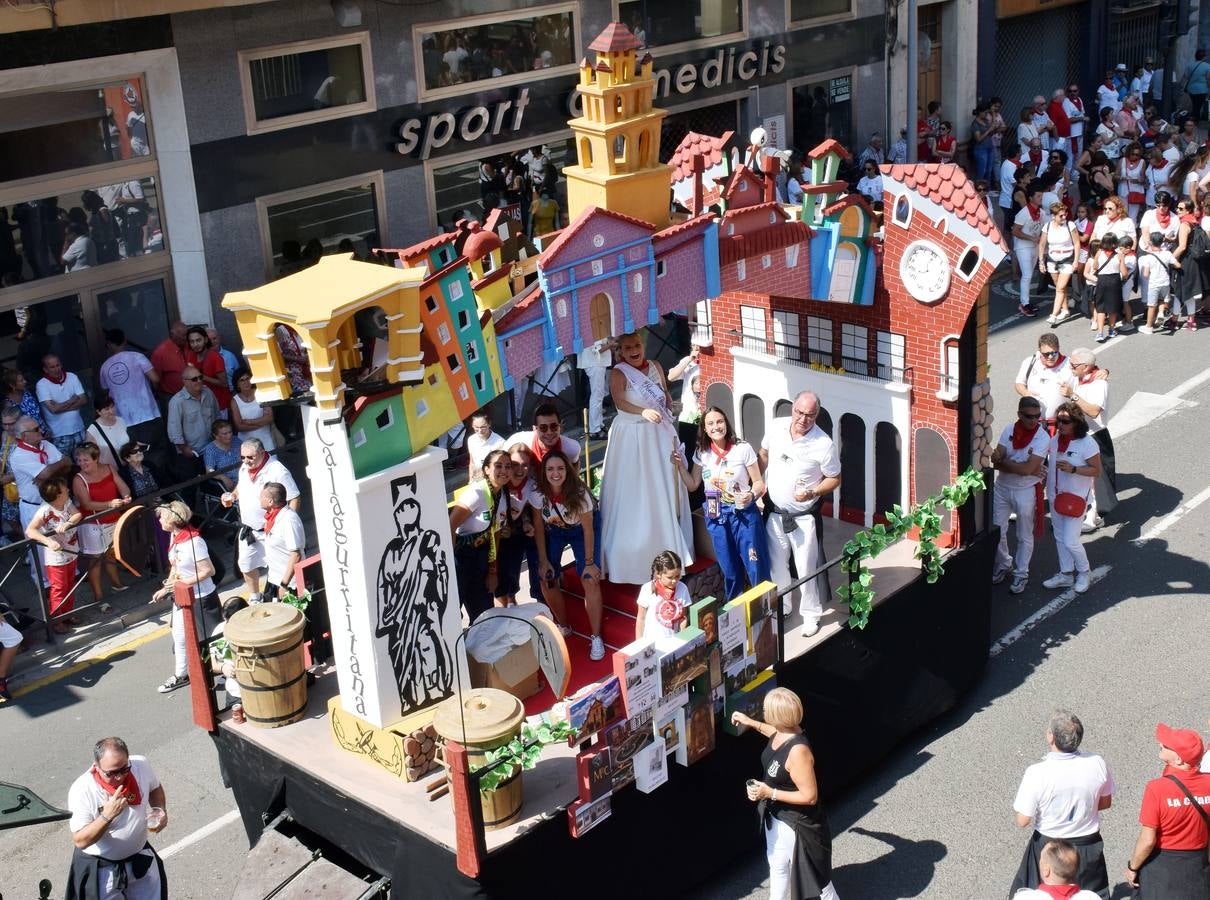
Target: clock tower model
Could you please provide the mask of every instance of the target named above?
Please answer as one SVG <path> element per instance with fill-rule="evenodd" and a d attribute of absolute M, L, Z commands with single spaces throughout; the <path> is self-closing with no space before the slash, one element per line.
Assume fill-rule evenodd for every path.
<path fill-rule="evenodd" d="M 587 208 L 598 207 L 646 221 L 661 229 L 669 224 L 671 172 L 659 159 L 661 126 L 666 111 L 653 107 L 655 83 L 652 73 L 652 57 L 647 53 L 638 61 L 635 54 L 643 46 L 624 24 L 613 22 L 587 47 L 596 54 L 595 64 L 586 57 L 581 61 L 578 87 L 583 107 L 583 115 L 568 122 L 575 136 L 578 164 L 565 167 L 570 222 Z"/>

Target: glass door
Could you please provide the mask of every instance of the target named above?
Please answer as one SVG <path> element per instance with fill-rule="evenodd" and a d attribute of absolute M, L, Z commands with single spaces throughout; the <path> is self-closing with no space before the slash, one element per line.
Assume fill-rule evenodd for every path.
<path fill-rule="evenodd" d="M 42 358 L 49 354 L 58 355 L 66 370 L 77 374 L 85 385 L 90 385 L 94 367 L 86 336 L 83 307 L 80 295 L 72 294 L 14 310 L 20 331 L 0 336 L 0 362 L 7 368 L 18 368 L 25 376 L 29 390 L 33 393 L 35 384 L 42 376 Z"/>
<path fill-rule="evenodd" d="M 103 330 L 117 328 L 123 330 L 130 348 L 149 356 L 154 349 L 167 336 L 170 320 L 169 303 L 164 280 L 159 278 L 148 281 L 95 291 L 96 311 L 102 333 L 101 339 L 103 352 Z"/>

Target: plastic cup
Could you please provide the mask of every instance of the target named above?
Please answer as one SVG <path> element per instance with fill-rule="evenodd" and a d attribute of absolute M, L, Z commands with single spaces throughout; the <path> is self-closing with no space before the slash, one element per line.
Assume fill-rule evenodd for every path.
<path fill-rule="evenodd" d="M 165 817 L 165 809 L 158 807 L 151 807 L 148 812 L 147 821 L 148 828 L 153 830 L 159 828 L 163 822 Z"/>

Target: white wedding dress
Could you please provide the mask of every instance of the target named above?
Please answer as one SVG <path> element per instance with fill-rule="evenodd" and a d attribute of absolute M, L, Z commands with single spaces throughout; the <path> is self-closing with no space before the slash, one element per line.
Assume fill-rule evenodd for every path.
<path fill-rule="evenodd" d="M 660 425 L 649 422 L 640 415 L 619 411 L 610 428 L 602 475 L 601 503 L 602 525 L 600 560 L 605 579 L 617 583 L 641 584 L 651 579 L 651 562 L 662 550 L 674 550 L 688 567 L 693 561 L 693 535 L 688 493 L 670 461 L 675 439 L 670 418 Z M 643 407 L 646 402 L 628 380 L 624 400 Z M 680 515 L 676 512 L 678 492 Z"/>

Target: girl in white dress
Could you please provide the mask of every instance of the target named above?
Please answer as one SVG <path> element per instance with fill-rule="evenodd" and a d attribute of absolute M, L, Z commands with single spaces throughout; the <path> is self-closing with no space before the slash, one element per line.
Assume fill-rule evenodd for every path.
<path fill-rule="evenodd" d="M 653 548 L 673 550 L 689 567 L 693 561 L 693 536 L 688 494 L 670 454 L 680 450 L 664 374 L 658 362 L 646 360 L 642 338 L 633 333 L 622 336 L 619 343 L 620 361 L 610 374 L 610 389 L 617 413 L 611 427 L 602 475 L 601 503 L 602 523 L 601 547 L 602 565 L 608 579 L 616 583 L 641 584 L 649 579 L 650 554 Z"/>

